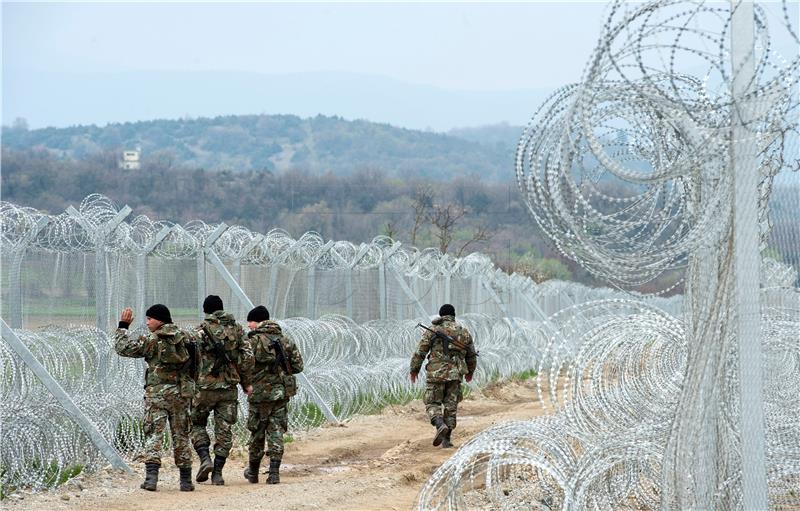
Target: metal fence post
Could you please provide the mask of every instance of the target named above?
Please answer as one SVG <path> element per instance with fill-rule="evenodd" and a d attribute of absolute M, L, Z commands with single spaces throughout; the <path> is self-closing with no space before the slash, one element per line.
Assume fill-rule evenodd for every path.
<path fill-rule="evenodd" d="M 403 277 L 393 268 L 391 268 L 391 271 L 399 285 L 406 295 L 417 308 L 418 312 L 422 318 L 427 318 L 430 316 L 418 298 L 412 290 L 405 281 Z"/>
<path fill-rule="evenodd" d="M 202 320 L 206 317 L 203 311 L 203 304 L 206 294 L 207 288 L 206 275 L 205 273 L 207 256 L 213 243 L 229 228 L 225 223 L 220 223 L 204 241 L 197 256 L 197 292 L 198 314 L 199 319 Z"/>
<path fill-rule="evenodd" d="M 132 211 L 130 207 L 126 205 L 110 220 L 105 225 L 94 227 L 74 206 L 69 206 L 66 211 L 71 216 L 84 228 L 92 240 L 95 248 L 95 299 L 96 327 L 100 330 L 107 330 L 109 321 L 107 283 L 106 279 L 107 273 L 107 260 L 105 248 L 106 242 L 109 236 Z"/>
<path fill-rule="evenodd" d="M 768 509 L 765 451 L 764 403 L 762 393 L 763 379 L 761 337 L 759 227 L 758 226 L 758 196 L 759 174 L 758 157 L 754 139 L 755 131 L 750 124 L 754 116 L 754 100 L 746 97 L 755 84 L 755 49 L 754 6 L 752 0 L 731 0 L 731 34 L 732 94 L 730 163 L 733 174 L 733 213 L 734 299 L 735 321 L 734 328 L 739 349 L 740 393 L 741 404 L 740 415 L 742 486 L 742 505 L 744 509 Z"/>
<path fill-rule="evenodd" d="M 103 455 L 114 467 L 132 473 L 132 471 L 114 448 L 101 434 L 94 425 L 75 404 L 69 396 L 60 385 L 47 371 L 4 320 L 0 317 L 0 332 L 5 341 L 49 391 L 65 411 L 76 423 Z"/>
<path fill-rule="evenodd" d="M 164 226 L 144 248 L 142 252 L 137 255 L 137 294 L 136 311 L 138 318 L 137 322 L 140 326 L 144 326 L 146 320 L 145 313 L 145 306 L 147 278 L 147 257 L 166 237 L 172 231 L 172 227 Z"/>
<path fill-rule="evenodd" d="M 209 262 L 214 266 L 233 293 L 248 310 L 254 307 L 253 303 L 229 271 L 216 253 L 211 250 L 209 245 L 207 253 Z M 339 425 L 340 422 L 333 412 L 312 384 L 303 373 L 299 373 L 295 376 L 309 392 L 315 402 L 329 421 Z"/>

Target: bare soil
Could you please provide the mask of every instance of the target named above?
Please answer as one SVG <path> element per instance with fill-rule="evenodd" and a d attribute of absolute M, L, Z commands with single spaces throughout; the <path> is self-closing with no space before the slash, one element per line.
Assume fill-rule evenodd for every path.
<path fill-rule="evenodd" d="M 431 446 L 433 430 L 429 423 L 422 402 L 417 400 L 407 405 L 385 408 L 381 414 L 355 417 L 341 426 L 328 426 L 295 435 L 295 440 L 286 445 L 280 485 L 265 485 L 266 475 L 261 475 L 259 484 L 250 484 L 241 476 L 248 460 L 245 447 L 233 451 L 223 473 L 226 483 L 223 487 L 197 482 L 195 492 L 179 492 L 178 487 L 178 471 L 170 459 L 163 459 L 157 493 L 138 489 L 144 473 L 143 466 L 131 466 L 137 473 L 130 475 L 108 468 L 97 473 L 80 475 L 53 491 L 31 495 L 16 495 L 3 501 L 2 508 L 16 510 L 31 509 L 62 510 L 255 510 L 259 509 L 326 510 L 408 510 L 414 507 L 418 493 L 429 477 L 455 450 Z M 545 413 L 536 399 L 535 380 L 497 384 L 470 395 L 460 404 L 458 428 L 453 432 L 453 441 L 457 447 L 491 425 L 507 421 L 529 419 Z M 195 458 L 193 472 L 200 465 Z"/>

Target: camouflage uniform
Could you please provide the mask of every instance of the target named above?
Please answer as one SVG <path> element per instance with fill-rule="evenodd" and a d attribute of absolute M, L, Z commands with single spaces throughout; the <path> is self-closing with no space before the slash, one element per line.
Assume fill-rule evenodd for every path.
<path fill-rule="evenodd" d="M 419 343 L 418 349 L 411 358 L 410 372 L 415 374 L 419 372 L 427 355 L 426 373 L 427 381 L 423 401 L 432 424 L 434 424 L 437 417 L 443 417 L 444 422 L 451 431 L 456 427 L 457 408 L 458 402 L 462 399 L 461 382 L 463 376 L 475 372 L 477 358 L 471 336 L 467 329 L 455 322 L 454 316 L 444 316 L 434 319 L 432 329 L 441 332 L 462 343 L 466 349 L 461 349 L 451 343 L 448 348 L 449 357 L 445 355 L 443 343 L 434 337 L 432 333 L 426 331 Z"/>
<path fill-rule="evenodd" d="M 267 454 L 274 461 L 282 458 L 284 448 L 283 435 L 288 429 L 288 401 L 296 392 L 296 378 L 292 375 L 303 371 L 303 359 L 298 349 L 292 340 L 283 334 L 279 325 L 271 320 L 261 321 L 248 335 L 255 360 L 252 380 L 253 392 L 248 398 L 249 412 L 247 427 L 251 434 L 249 445 L 249 461 L 259 463 L 264 455 L 265 439 L 268 446 Z M 279 364 L 276 351 L 271 345 L 272 340 L 279 340 L 282 344 L 290 365 L 292 374 L 288 374 Z"/>
<path fill-rule="evenodd" d="M 158 330 L 136 338 L 130 338 L 126 328 L 118 328 L 115 333 L 115 351 L 122 357 L 145 358 L 146 366 L 144 407 L 145 463 L 160 465 L 165 431 L 168 420 L 173 445 L 175 465 L 181 468 L 191 468 L 192 458 L 189 440 L 190 423 L 189 410 L 194 387 L 194 383 L 185 364 L 190 359 L 187 347 L 191 337 L 172 323 L 165 323 Z"/>
<path fill-rule="evenodd" d="M 220 310 L 206 316 L 203 323 L 197 330 L 197 341 L 199 356 L 198 376 L 196 383 L 196 391 L 192 404 L 192 442 L 195 448 L 210 445 L 210 438 L 206 429 L 210 413 L 214 412 L 215 455 L 227 458 L 232 445 L 232 428 L 238 419 L 238 391 L 235 385 L 239 384 L 244 388 L 249 385 L 253 364 L 253 355 L 242 328 L 230 314 Z M 207 329 L 222 345 L 228 360 L 218 359 L 213 347 L 214 342 L 204 329 Z"/>

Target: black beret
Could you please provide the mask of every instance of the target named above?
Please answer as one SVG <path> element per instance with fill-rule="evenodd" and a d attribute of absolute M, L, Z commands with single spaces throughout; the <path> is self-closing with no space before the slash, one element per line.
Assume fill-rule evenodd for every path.
<path fill-rule="evenodd" d="M 205 298 L 203 305 L 203 309 L 204 313 L 209 314 L 219 311 L 224 309 L 222 299 L 218 296 L 214 295 L 210 295 Z"/>
<path fill-rule="evenodd" d="M 270 319 L 269 311 L 263 305 L 259 305 L 251 310 L 248 314 L 246 318 L 249 323 L 249 321 L 260 322 L 265 321 Z"/>
<path fill-rule="evenodd" d="M 165 305 L 161 304 L 156 304 L 147 309 L 145 314 L 146 316 L 160 321 L 164 323 L 172 323 L 170 311 Z"/>

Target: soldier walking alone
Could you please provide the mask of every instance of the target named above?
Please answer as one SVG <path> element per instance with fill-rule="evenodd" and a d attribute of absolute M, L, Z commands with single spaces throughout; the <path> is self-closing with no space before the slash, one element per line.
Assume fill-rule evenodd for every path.
<path fill-rule="evenodd" d="M 253 355 L 242 328 L 230 313 L 224 312 L 221 297 L 210 295 L 204 299 L 203 310 L 206 315 L 204 320 L 197 330 L 199 365 L 191 418 L 192 424 L 191 436 L 193 445 L 202 463 L 195 478 L 199 482 L 207 481 L 211 471 L 211 484 L 224 485 L 222 471 L 232 446 L 232 429 L 238 418 L 238 396 L 237 383 L 247 393 L 251 392 L 250 379 L 253 363 Z M 207 430 L 207 424 L 212 411 L 214 415 L 214 456 L 213 465 L 209 454 L 210 440 Z"/>
<path fill-rule="evenodd" d="M 431 423 L 437 429 L 433 441 L 434 446 L 440 445 L 444 448 L 452 447 L 451 434 L 457 423 L 457 405 L 462 398 L 461 387 L 462 376 L 466 377 L 467 382 L 471 381 L 476 367 L 477 355 L 469 330 L 455 322 L 455 307 L 450 304 L 444 304 L 439 310 L 439 316 L 432 321 L 433 327 L 427 330 L 420 341 L 417 350 L 412 357 L 410 367 L 410 380 L 415 383 L 423 362 L 427 356 L 426 372 L 427 382 L 423 400 Z"/>
<path fill-rule="evenodd" d="M 118 327 L 114 335 L 115 350 L 120 356 L 144 359 L 147 364 L 145 376 L 144 416 L 145 456 L 146 477 L 140 488 L 151 491 L 156 490 L 161 461 L 160 456 L 163 445 L 165 431 L 168 422 L 172 440 L 175 463 L 180 472 L 180 491 L 194 491 L 191 479 L 191 466 L 192 462 L 189 435 L 190 422 L 189 411 L 194 385 L 191 375 L 194 350 L 190 335 L 173 324 L 169 309 L 161 304 L 156 304 L 146 310 L 146 324 L 150 333 L 136 338 L 129 338 L 128 329 L 133 320 L 133 309 L 125 308 L 122 312 Z"/>
<path fill-rule="evenodd" d="M 252 381 L 253 390 L 248 398 L 249 412 L 247 427 L 251 434 L 249 445 L 249 466 L 244 473 L 244 477 L 251 483 L 257 483 L 260 463 L 264 455 L 265 439 L 270 460 L 267 484 L 276 484 L 280 482 L 279 471 L 284 450 L 283 437 L 288 427 L 288 401 L 296 392 L 296 379 L 294 375 L 303 371 L 303 359 L 297 347 L 289 337 L 283 334 L 280 326 L 269 318 L 269 311 L 263 306 L 257 306 L 248 313 L 247 320 L 251 330 L 248 334 L 255 360 Z"/>

